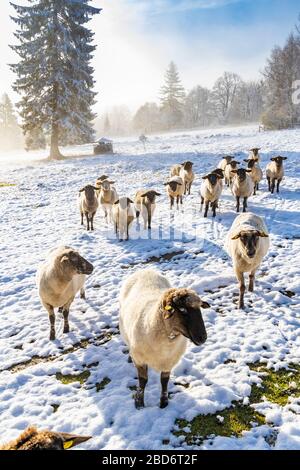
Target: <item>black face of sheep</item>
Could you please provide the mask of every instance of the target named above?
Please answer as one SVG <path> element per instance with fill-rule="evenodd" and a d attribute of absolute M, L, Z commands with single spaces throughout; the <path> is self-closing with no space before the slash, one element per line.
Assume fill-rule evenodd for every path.
<path fill-rule="evenodd" d="M 80 256 L 78 252 L 74 251 L 70 251 L 69 253 L 63 255 L 61 259 L 61 263 L 65 266 L 72 269 L 73 270 L 78 274 L 84 274 L 88 275 L 92 273 L 94 268 L 92 264 L 87 261 L 87 260 Z"/>
<path fill-rule="evenodd" d="M 240 162 L 233 160 L 228 164 L 230 165 L 232 169 L 236 169 L 237 167 L 240 163 Z"/>
<path fill-rule="evenodd" d="M 182 183 L 180 183 L 175 181 L 171 181 L 163 184 L 165 185 L 163 186 L 170 186 L 171 190 L 174 192 L 178 191 L 177 190 L 177 186 L 182 186 Z"/>
<path fill-rule="evenodd" d="M 258 148 L 252 148 L 254 149 L 250 149 L 250 150 L 256 158 L 258 156 L 258 152 L 262 149 Z"/>
<path fill-rule="evenodd" d="M 287 157 L 277 156 L 279 157 L 275 157 L 271 158 L 272 159 L 270 160 L 275 162 L 277 167 L 280 168 L 282 167 L 284 159 L 285 160 L 287 160 Z"/>
<path fill-rule="evenodd" d="M 227 161 L 227 165 L 228 164 L 235 158 L 232 156 L 226 156 L 223 158 Z"/>
<path fill-rule="evenodd" d="M 257 160 L 251 159 L 245 159 L 244 162 L 248 164 L 248 169 L 251 169 L 255 167 L 256 161 Z"/>
<path fill-rule="evenodd" d="M 268 235 L 262 232 L 256 231 L 242 231 L 236 236 L 231 239 L 235 240 L 239 239 L 241 242 L 245 251 L 247 256 L 251 259 L 255 257 L 257 250 L 260 237 L 264 238 L 269 236 Z"/>
<path fill-rule="evenodd" d="M 188 171 L 191 170 L 192 170 L 193 164 L 193 162 L 187 161 L 181 164 L 184 169 Z"/>
<path fill-rule="evenodd" d="M 99 189 L 91 185 L 88 185 L 83 188 L 79 190 L 79 194 L 80 193 L 84 192 L 87 200 L 93 201 L 95 196 L 95 191 L 96 191 Z"/>
<path fill-rule="evenodd" d="M 251 170 L 242 168 L 237 170 L 231 170 L 233 171 L 231 172 L 236 174 L 239 181 L 241 183 L 245 181 L 247 176 L 247 173 L 251 173 L 253 171 Z"/>
<path fill-rule="evenodd" d="M 162 194 L 152 190 L 150 190 L 142 194 L 142 197 L 147 199 L 148 200 L 150 204 L 154 204 L 156 197 L 156 196 L 160 196 Z"/>
<path fill-rule="evenodd" d="M 221 169 L 216 169 L 212 171 L 212 174 L 216 174 L 217 175 L 222 179 L 224 179 L 224 171 Z"/>
<path fill-rule="evenodd" d="M 206 179 L 208 179 L 211 185 L 214 186 L 217 184 L 218 180 L 224 178 L 215 172 L 212 173 L 203 177 L 204 181 Z"/>
<path fill-rule="evenodd" d="M 206 328 L 201 313 L 201 308 L 205 309 L 210 307 L 209 304 L 201 300 L 199 296 L 195 293 L 186 289 L 179 290 L 172 292 L 164 307 L 164 318 L 167 322 L 171 318 L 171 327 L 174 332 L 181 334 L 192 341 L 197 346 L 204 344 L 207 338 Z"/>

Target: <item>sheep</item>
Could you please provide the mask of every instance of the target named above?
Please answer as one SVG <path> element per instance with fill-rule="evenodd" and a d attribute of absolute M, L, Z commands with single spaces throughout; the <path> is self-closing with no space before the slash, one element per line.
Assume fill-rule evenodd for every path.
<path fill-rule="evenodd" d="M 187 162 L 182 163 L 179 175 L 182 179 L 184 183 L 184 194 L 189 194 L 190 196 L 191 191 L 191 187 L 195 177 L 195 175 L 192 169 L 193 165 L 193 163 L 189 161 L 185 161 Z"/>
<path fill-rule="evenodd" d="M 135 207 L 137 220 L 139 221 L 139 217 L 141 212 L 144 222 L 144 229 L 146 229 L 148 223 L 148 230 L 151 230 L 151 224 L 154 213 L 156 206 L 156 197 L 162 194 L 154 190 L 144 190 L 142 189 L 137 191 L 134 200 Z"/>
<path fill-rule="evenodd" d="M 201 185 L 200 193 L 201 197 L 201 204 L 200 211 L 202 211 L 204 202 L 205 204 L 205 208 L 204 217 L 206 218 L 208 215 L 209 204 L 211 206 L 213 214 L 213 217 L 216 217 L 216 209 L 218 206 L 218 202 L 222 192 L 223 187 L 222 178 L 223 178 L 219 173 L 213 172 L 201 178 L 205 181 Z"/>
<path fill-rule="evenodd" d="M 166 190 L 170 200 L 170 209 L 172 209 L 174 205 L 174 201 L 176 197 L 177 206 L 177 209 L 179 209 L 179 202 L 182 206 L 183 203 L 184 185 L 182 178 L 178 176 L 173 176 L 168 182 L 164 183 L 164 186 L 166 186 Z"/>
<path fill-rule="evenodd" d="M 84 216 L 85 214 L 87 225 L 87 230 L 94 230 L 93 221 L 99 205 L 97 194 L 97 187 L 90 185 L 88 185 L 79 190 L 79 203 L 81 218 L 81 225 L 84 225 Z"/>
<path fill-rule="evenodd" d="M 121 288 L 120 299 L 120 331 L 123 338 L 128 347 L 130 356 L 137 369 L 139 381 L 139 386 L 135 396 L 135 405 L 138 409 L 144 407 L 144 393 L 148 378 L 148 366 L 161 373 L 161 383 L 162 387 L 160 401 L 160 408 L 168 406 L 168 383 L 171 371 L 185 352 L 189 338 L 197 346 L 204 344 L 207 338 L 206 331 L 200 308 L 209 308 L 209 304 L 201 300 L 199 296 L 192 290 L 183 288 L 179 289 L 171 288 L 169 281 L 158 272 L 152 269 L 140 270 L 128 277 Z"/>
<path fill-rule="evenodd" d="M 54 308 L 58 308 L 62 311 L 64 319 L 64 333 L 69 333 L 69 324 L 68 319 L 70 307 L 77 292 L 80 291 L 80 296 L 85 299 L 85 291 L 84 286 L 86 275 L 92 273 L 94 266 L 85 259 L 75 250 L 67 246 L 61 246 L 51 251 L 48 255 L 45 261 L 39 268 L 37 274 L 37 284 L 40 298 L 42 304 L 49 314 L 50 328 L 50 340 L 55 340 L 55 317 Z"/>
<path fill-rule="evenodd" d="M 116 182 L 106 179 L 101 181 L 99 181 L 100 190 L 99 197 L 99 202 L 103 210 L 105 215 L 105 219 L 111 221 L 112 219 L 112 205 L 117 201 L 118 197 L 117 191 L 116 191 L 115 187 L 111 186 Z"/>
<path fill-rule="evenodd" d="M 276 180 L 277 180 L 277 193 L 279 193 L 280 184 L 284 176 L 284 172 L 283 161 L 288 159 L 287 158 L 287 157 L 278 156 L 276 157 L 271 158 L 271 162 L 268 164 L 266 169 L 266 173 L 268 184 L 269 191 L 273 194 L 274 193 Z"/>
<path fill-rule="evenodd" d="M 233 177 L 234 177 L 234 173 L 231 171 L 237 169 L 237 166 L 241 163 L 235 160 L 232 160 L 226 165 L 224 174 L 225 178 L 225 182 L 226 182 L 228 187 L 231 186 Z"/>
<path fill-rule="evenodd" d="M 248 169 L 251 169 L 251 173 L 250 175 L 253 181 L 254 185 L 254 193 L 252 194 L 256 195 L 256 193 L 259 189 L 259 184 L 260 182 L 263 178 L 263 173 L 256 159 L 246 159 L 244 160 L 248 165 Z"/>
<path fill-rule="evenodd" d="M 232 156 L 226 156 L 219 162 L 218 167 L 218 169 L 222 169 L 225 173 L 226 166 L 235 158 Z M 225 178 L 225 184 L 228 184 L 227 180 Z"/>
<path fill-rule="evenodd" d="M 243 198 L 243 212 L 246 212 L 248 198 L 253 194 L 254 190 L 254 184 L 252 179 L 249 174 L 252 170 L 242 168 L 240 169 L 231 171 L 236 174 L 233 179 L 231 189 L 232 193 L 236 198 L 237 205 L 236 206 L 237 212 L 241 211 L 240 210 L 240 198 Z"/>
<path fill-rule="evenodd" d="M 170 172 L 170 177 L 177 176 L 179 176 L 181 168 L 182 168 L 182 165 L 181 164 L 177 164 L 173 166 L 172 165 Z"/>
<path fill-rule="evenodd" d="M 117 238 L 124 237 L 127 241 L 129 238 L 129 227 L 134 219 L 134 211 L 132 207 L 133 202 L 130 198 L 122 197 L 115 202 L 112 209 L 112 216 L 115 229 L 115 233 Z"/>
<path fill-rule="evenodd" d="M 57 432 L 46 430 L 37 430 L 35 426 L 30 426 L 25 430 L 14 440 L 0 447 L 0 450 L 26 451 L 39 450 L 65 450 L 80 444 L 92 438 L 90 436 L 78 436 L 78 435 L 61 432 Z"/>
<path fill-rule="evenodd" d="M 244 300 L 245 288 L 244 273 L 250 273 L 249 291 L 253 293 L 254 289 L 255 274 L 263 258 L 267 254 L 269 247 L 269 235 L 264 220 L 260 217 L 252 213 L 248 213 L 237 216 L 227 236 L 226 245 L 227 250 L 232 259 L 235 272 L 240 287 L 239 308 L 244 309 Z"/>
<path fill-rule="evenodd" d="M 260 157 L 259 150 L 260 152 L 261 148 L 254 148 L 249 150 L 250 154 L 249 157 L 250 159 L 254 159 L 257 163 L 260 163 L 261 158 Z"/>

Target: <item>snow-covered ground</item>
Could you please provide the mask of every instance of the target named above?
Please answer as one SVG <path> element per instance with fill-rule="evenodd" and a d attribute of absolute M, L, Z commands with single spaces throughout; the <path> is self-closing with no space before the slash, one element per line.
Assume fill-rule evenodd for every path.
<path fill-rule="evenodd" d="M 281 368 L 300 360 L 300 130 L 258 133 L 256 126 L 176 133 L 150 137 L 145 152 L 142 144 L 134 139 L 118 139 L 115 143 L 116 155 L 74 159 L 51 163 L 19 155 L 2 164 L 0 181 L 17 185 L 0 188 L 1 240 L 0 265 L 0 442 L 14 437 L 30 423 L 45 428 L 92 435 L 93 439 L 80 446 L 85 449 L 179 449 L 188 446 L 172 433 L 177 418 L 190 420 L 200 414 L 220 412 L 236 401 L 247 401 L 252 384 L 260 380 L 256 372 L 250 371 L 248 363 L 267 361 L 268 367 Z M 136 411 L 130 387 L 136 385 L 136 371 L 128 361 L 124 345 L 118 333 L 118 297 L 121 285 L 127 275 L 150 265 L 162 271 L 174 286 L 194 288 L 212 306 L 203 312 L 209 338 L 202 348 L 192 345 L 173 372 L 170 384 L 171 399 L 166 410 L 159 409 L 160 384 L 158 375 L 152 371 L 146 390 L 145 409 Z M 225 236 L 235 217 L 234 202 L 229 190 L 224 191 L 216 220 L 204 219 L 199 210 L 199 190 L 202 175 L 217 164 L 223 154 L 235 154 L 240 161 L 247 156 L 247 148 L 262 146 L 262 167 L 274 154 L 287 156 L 286 175 L 280 195 L 269 195 L 264 182 L 258 195 L 249 200 L 249 210 L 265 217 L 271 234 L 271 248 L 260 269 L 255 294 L 246 294 L 246 311 L 237 310 L 238 288 L 229 258 L 224 250 Z M 115 181 L 119 194 L 132 197 L 141 186 L 161 191 L 150 240 L 147 231 L 138 231 L 134 223 L 130 242 L 117 242 L 100 212 L 96 215 L 95 232 L 90 234 L 80 226 L 80 218 L 76 201 L 79 189 L 105 172 Z M 49 342 L 49 319 L 40 304 L 35 284 L 36 268 L 51 248 L 64 244 L 72 246 L 94 264 L 95 270 L 87 281 L 87 301 L 76 298 L 70 312 L 71 333 L 63 335 L 61 314 L 57 315 L 57 341 Z M 285 407 L 266 401 L 254 406 L 266 417 L 267 425 L 254 427 L 240 438 L 218 437 L 201 445 L 202 449 L 270 449 L 264 438 L 273 426 L 279 432 L 275 449 L 300 449 L 300 401 L 292 398 Z M 184 212 L 170 212 L 163 182 L 167 180 L 170 165 L 192 160 L 197 177 L 190 196 L 184 200 Z M 85 383 L 62 384 L 56 377 L 56 373 L 75 374 L 88 369 L 90 375 Z M 98 393 L 95 384 L 108 377 L 111 381 Z M 283 293 L 288 290 L 297 294 L 290 298 Z"/>

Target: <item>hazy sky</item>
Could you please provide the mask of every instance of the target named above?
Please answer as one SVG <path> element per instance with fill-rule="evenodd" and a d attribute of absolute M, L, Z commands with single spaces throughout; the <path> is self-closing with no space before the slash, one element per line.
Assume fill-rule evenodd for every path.
<path fill-rule="evenodd" d="M 172 59 L 177 63 L 184 86 L 188 89 L 197 84 L 211 87 L 216 79 L 226 70 L 238 73 L 245 79 L 257 79 L 274 44 L 282 45 L 285 39 L 296 23 L 300 9 L 299 0 L 94 0 L 93 5 L 104 9 L 90 24 L 95 33 L 95 41 L 98 46 L 94 60 L 96 89 L 99 93 L 96 109 L 101 115 L 107 107 L 118 104 L 128 105 L 132 110 L 146 101 L 157 100 L 166 67 Z M 13 31 L 15 24 L 8 18 L 14 11 L 7 0 L 1 0 L 0 28 L 1 32 L 0 53 L 0 93 L 6 91 L 16 100 L 11 88 L 13 76 L 7 65 L 17 59 L 7 45 L 14 42 Z M 27 0 L 13 0 L 19 4 L 27 4 Z"/>

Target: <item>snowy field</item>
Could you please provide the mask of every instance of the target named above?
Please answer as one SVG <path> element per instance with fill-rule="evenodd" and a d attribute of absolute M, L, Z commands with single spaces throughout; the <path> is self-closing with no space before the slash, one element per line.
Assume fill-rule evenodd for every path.
<path fill-rule="evenodd" d="M 0 443 L 13 439 L 29 424 L 93 437 L 78 449 L 177 449 L 190 448 L 178 431 L 177 419 L 191 420 L 197 416 L 221 412 L 236 401 L 247 405 L 253 384 L 261 384 L 260 373 L 248 367 L 250 363 L 263 362 L 269 368 L 281 369 L 300 362 L 300 130 L 258 133 L 255 126 L 204 131 L 184 132 L 150 137 L 145 149 L 136 139 L 118 139 L 115 143 L 115 156 L 77 158 L 51 163 L 39 160 L 40 154 L 15 155 L 10 161 L 2 156 L 0 181 L 16 185 L 0 187 L 1 238 L 0 267 Z M 118 297 L 121 285 L 126 276 L 144 267 L 155 267 L 166 275 L 174 287 L 189 287 L 197 291 L 212 307 L 202 312 L 209 336 L 205 345 L 198 347 L 191 344 L 185 355 L 172 373 L 169 389 L 171 401 L 166 409 L 159 409 L 160 382 L 158 374 L 151 372 L 145 395 L 145 409 L 136 411 L 131 391 L 137 383 L 135 367 L 127 361 L 126 349 L 118 333 Z M 247 148 L 262 147 L 262 168 L 274 154 L 287 156 L 286 174 L 280 195 L 268 194 L 265 180 L 258 195 L 249 199 L 249 210 L 265 217 L 271 236 L 271 248 L 258 273 L 255 293 L 245 295 L 246 308 L 243 312 L 237 309 L 238 288 L 229 258 L 224 249 L 225 236 L 235 217 L 235 204 L 229 190 L 224 190 L 216 220 L 204 219 L 200 212 L 199 190 L 202 176 L 215 167 L 223 154 L 234 154 L 240 161 L 247 156 Z M 162 193 L 158 203 L 150 239 L 147 231 L 138 231 L 134 222 L 129 242 L 118 242 L 99 211 L 96 216 L 94 233 L 89 233 L 81 227 L 77 201 L 78 190 L 104 173 L 114 180 L 119 194 L 132 197 L 140 187 L 153 188 Z M 59 313 L 56 320 L 57 340 L 50 343 L 48 315 L 41 307 L 35 284 L 36 269 L 49 250 L 63 244 L 74 247 L 95 266 L 94 272 L 87 280 L 87 301 L 76 298 L 70 310 L 70 334 L 62 335 L 63 319 Z M 239 437 L 212 436 L 199 444 L 199 449 L 300 449 L 300 395 L 283 406 L 264 399 L 252 406 L 265 417 L 265 424 L 255 424 Z M 170 165 L 192 160 L 197 177 L 190 196 L 184 200 L 184 212 L 170 212 L 163 182 L 167 180 Z M 85 380 L 63 383 L 60 374 L 81 375 Z M 275 429 L 277 438 L 271 447 L 268 437 Z M 78 154 L 88 152 L 84 147 Z"/>

